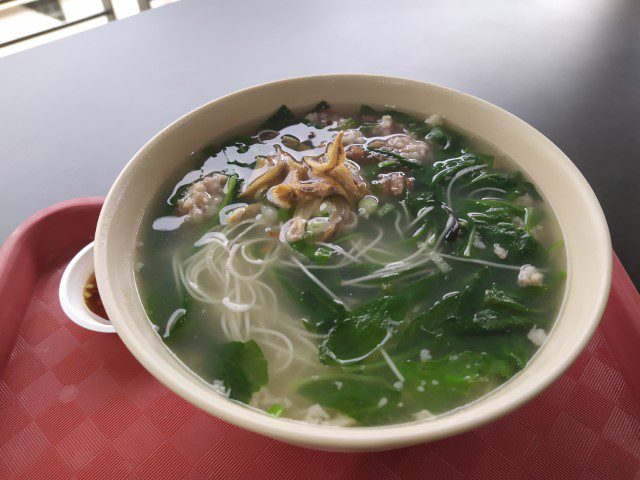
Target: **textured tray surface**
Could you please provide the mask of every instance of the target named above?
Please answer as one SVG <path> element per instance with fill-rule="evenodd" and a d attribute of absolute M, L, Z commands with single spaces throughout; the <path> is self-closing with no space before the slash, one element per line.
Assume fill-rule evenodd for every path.
<path fill-rule="evenodd" d="M 640 407 L 619 368 L 601 328 L 569 371 L 534 401 L 506 417 L 474 431 L 437 442 L 395 451 L 363 454 L 326 453 L 290 446 L 230 425 L 195 408 L 162 386 L 135 360 L 116 335 L 92 333 L 74 325 L 62 314 L 57 298 L 57 289 L 64 265 L 82 245 L 76 242 L 58 253 L 40 273 L 0 382 L 0 479 L 28 478 L 35 479 L 77 478 L 82 479 L 240 478 L 253 480 L 291 478 L 316 479 L 463 479 L 467 478 L 516 479 L 640 479 Z M 628 321 L 610 303 L 602 325 Z M 614 289 L 620 287 L 614 276 Z"/>

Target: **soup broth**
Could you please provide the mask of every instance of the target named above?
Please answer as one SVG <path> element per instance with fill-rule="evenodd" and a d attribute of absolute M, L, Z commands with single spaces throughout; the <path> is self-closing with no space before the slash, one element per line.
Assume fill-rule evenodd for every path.
<path fill-rule="evenodd" d="M 344 426 L 382 425 L 428 418 L 458 408 L 490 392 L 524 368 L 544 340 L 558 312 L 564 288 L 564 252 L 557 222 L 534 186 L 506 159 L 478 140 L 471 141 L 438 116 L 419 118 L 394 110 L 356 109 L 335 110 L 323 101 L 305 115 L 296 115 L 283 106 L 260 126 L 218 145 L 195 152 L 172 182 L 161 189 L 139 232 L 137 284 L 141 298 L 159 336 L 178 358 L 211 386 L 211 392 L 273 415 L 318 424 Z"/>

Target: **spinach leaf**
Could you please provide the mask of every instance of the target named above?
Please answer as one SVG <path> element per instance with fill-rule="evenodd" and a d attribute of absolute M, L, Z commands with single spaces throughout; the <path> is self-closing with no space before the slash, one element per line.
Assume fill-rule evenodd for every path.
<path fill-rule="evenodd" d="M 266 411 L 269 415 L 271 415 L 275 417 L 280 417 L 282 414 L 284 410 L 284 406 L 280 404 L 274 403 L 267 408 Z"/>
<path fill-rule="evenodd" d="M 405 379 L 402 391 L 402 400 L 405 405 L 410 405 L 415 409 L 425 409 L 434 414 L 443 412 L 464 404 L 491 390 L 514 374 L 514 368 L 506 362 L 491 355 L 465 351 L 457 354 L 452 354 L 438 359 L 426 361 L 405 360 L 395 363 Z"/>
<path fill-rule="evenodd" d="M 322 121 L 313 121 L 309 119 L 305 117 L 301 119 L 301 123 L 313 128 L 322 129 L 326 127 L 326 122 Z M 309 113 L 319 113 L 329 109 L 332 107 L 325 101 L 320 101 Z"/>
<path fill-rule="evenodd" d="M 318 103 L 311 111 L 311 112 L 315 113 L 330 109 L 331 107 L 329 103 L 323 100 Z"/>
<path fill-rule="evenodd" d="M 435 185 L 446 179 L 450 179 L 457 173 L 463 169 L 469 167 L 483 165 L 491 166 L 494 158 L 490 155 L 479 154 L 470 152 L 466 152 L 457 157 L 440 160 L 434 163 L 432 167 L 433 175 L 431 179 L 431 185 Z"/>
<path fill-rule="evenodd" d="M 360 116 L 364 117 L 368 120 L 375 118 L 378 119 L 385 115 L 390 115 L 395 122 L 401 125 L 409 132 L 413 133 L 420 139 L 426 138 L 433 128 L 433 127 L 422 120 L 412 116 L 406 113 L 390 109 L 378 110 L 366 105 L 362 105 L 360 109 Z"/>
<path fill-rule="evenodd" d="M 401 166 L 400 162 L 394 159 L 389 159 L 391 160 L 384 160 L 380 162 L 376 165 L 377 168 L 373 172 L 378 173 L 383 170 L 387 170 L 399 168 Z"/>
<path fill-rule="evenodd" d="M 475 274 L 472 281 L 462 290 L 448 293 L 445 297 L 424 313 L 414 318 L 404 334 L 400 344 L 406 348 L 410 345 L 416 345 L 416 340 L 422 337 L 431 337 L 435 335 L 480 334 L 496 332 L 506 333 L 531 328 L 535 323 L 535 317 L 532 310 L 525 305 L 523 301 L 493 285 L 489 287 L 487 283 L 487 271 L 484 267 Z"/>
<path fill-rule="evenodd" d="M 400 322 L 404 320 L 406 313 L 406 305 L 400 298 L 385 296 L 369 303 L 363 304 L 343 318 L 337 321 L 328 333 L 320 348 L 320 359 L 325 363 L 331 363 L 346 364 L 358 362 L 365 359 L 389 341 Z"/>
<path fill-rule="evenodd" d="M 419 170 L 423 168 L 423 164 L 419 161 L 385 149 L 377 148 L 367 148 L 367 150 L 383 155 L 397 161 L 401 165 L 410 169 L 415 170 Z M 378 165 L 381 169 L 381 168 L 379 163 Z"/>
<path fill-rule="evenodd" d="M 316 331 L 326 333 L 332 328 L 336 321 L 342 318 L 347 314 L 344 305 L 337 303 L 312 281 L 308 277 L 295 274 L 289 271 L 274 269 L 273 272 L 274 277 L 279 281 L 286 293 L 292 301 L 302 317 L 302 321 L 306 328 L 312 331 Z"/>
<path fill-rule="evenodd" d="M 483 302 L 484 305 L 494 308 L 498 308 L 515 312 L 522 312 L 527 313 L 531 310 L 523 304 L 521 300 L 517 298 L 513 295 L 499 289 L 495 285 L 485 291 Z"/>
<path fill-rule="evenodd" d="M 445 151 L 454 150 L 459 144 L 461 139 L 459 135 L 444 126 L 439 125 L 431 128 L 425 138 L 439 146 Z"/>
<path fill-rule="evenodd" d="M 185 330 L 185 326 L 188 322 L 189 318 L 192 313 L 192 296 L 185 294 L 180 308 L 172 312 L 168 319 L 173 319 L 171 324 L 167 321 L 164 331 L 160 332 L 161 336 L 166 340 L 175 336 L 178 335 Z"/>
<path fill-rule="evenodd" d="M 528 307 L 516 296 L 499 289 L 495 285 L 484 292 L 484 297 L 481 303 L 473 317 L 473 322 L 467 326 L 468 330 L 482 332 L 509 332 L 532 328 L 536 323 L 536 318 L 531 314 L 535 312 Z"/>
<path fill-rule="evenodd" d="M 480 173 L 472 175 L 472 179 L 469 184 L 469 188 L 477 189 L 486 187 L 504 189 L 511 199 L 515 198 L 524 194 L 528 194 L 533 198 L 537 200 L 542 200 L 533 183 L 525 181 L 521 172 L 493 172 L 483 171 Z"/>
<path fill-rule="evenodd" d="M 250 168 L 252 169 L 256 167 L 257 161 L 255 161 L 248 163 L 242 162 L 238 160 L 231 160 L 227 161 L 227 164 L 232 165 L 234 165 L 245 168 Z"/>
<path fill-rule="evenodd" d="M 286 105 L 282 105 L 278 110 L 261 125 L 261 129 L 267 129 L 279 131 L 280 130 L 295 123 L 297 120 L 294 114 Z"/>
<path fill-rule="evenodd" d="M 379 377 L 353 374 L 331 374 L 305 380 L 298 388 L 298 392 L 303 396 L 324 407 L 336 410 L 354 419 L 364 425 L 383 424 L 393 422 L 402 414 L 402 409 L 397 406 L 401 393 Z"/>
<path fill-rule="evenodd" d="M 465 316 L 471 314 L 480 297 L 486 274 L 486 269 L 481 269 L 474 277 L 471 283 L 461 291 L 453 291 L 446 294 L 429 309 L 411 320 L 401 336 L 397 347 L 398 351 L 404 351 L 416 348 L 423 345 L 427 348 L 431 347 L 433 342 L 456 330 L 455 326 L 463 323 Z"/>
<path fill-rule="evenodd" d="M 228 142 L 223 146 L 225 151 L 231 147 L 235 147 L 238 154 L 243 154 L 247 152 L 252 144 L 257 143 L 253 137 L 245 135 L 246 136 L 240 136 L 233 139 Z"/>
<path fill-rule="evenodd" d="M 456 210 L 461 217 L 466 218 L 480 235 L 486 244 L 498 244 L 509 251 L 509 263 L 525 260 L 530 263 L 546 261 L 546 253 L 544 247 L 531 235 L 527 229 L 535 220 L 530 219 L 533 215 L 530 208 L 515 204 L 511 201 L 488 198 L 480 200 L 463 200 L 456 205 Z M 515 223 L 517 217 L 526 222 L 523 228 Z"/>
<path fill-rule="evenodd" d="M 415 218 L 423 208 L 430 206 L 435 206 L 436 204 L 434 197 L 432 192 L 418 192 L 407 189 L 405 192 L 404 202 L 410 212 Z"/>
<path fill-rule="evenodd" d="M 511 262 L 517 262 L 521 260 L 525 260 L 531 263 L 539 263 L 544 261 L 546 254 L 541 244 L 530 234 L 525 230 L 512 223 L 506 222 L 501 222 L 494 225 L 482 224 L 476 224 L 475 228 L 481 236 L 484 242 L 488 244 L 498 244 L 509 252 L 509 258 Z"/>
<path fill-rule="evenodd" d="M 303 255 L 316 264 L 321 265 L 326 264 L 335 252 L 327 247 L 318 246 L 312 241 L 303 238 L 303 239 L 292 242 L 289 245 L 295 250 Z"/>
<path fill-rule="evenodd" d="M 230 342 L 219 346 L 217 350 L 217 358 L 212 370 L 213 378 L 222 381 L 231 398 L 246 403 L 250 402 L 252 394 L 268 383 L 267 361 L 256 341 L 251 340 L 247 342 Z"/>
<path fill-rule="evenodd" d="M 356 119 L 352 118 L 348 118 L 342 121 L 341 121 L 339 125 L 335 127 L 328 129 L 331 131 L 342 131 L 359 128 L 361 126 L 361 122 Z"/>
<path fill-rule="evenodd" d="M 173 344 L 182 342 L 188 339 L 193 333 L 189 327 L 190 322 L 189 319 L 192 314 L 193 305 L 193 301 L 191 296 L 187 294 L 181 289 L 178 293 L 174 287 L 165 291 L 155 290 L 149 293 L 144 299 L 145 310 L 151 318 L 164 321 L 158 325 L 158 333 L 162 338 L 165 343 Z M 171 323 L 168 322 L 173 317 Z"/>
<path fill-rule="evenodd" d="M 415 305 L 420 302 L 429 301 L 432 293 L 436 288 L 437 282 L 441 282 L 444 280 L 441 272 L 437 271 L 436 272 L 429 274 L 417 279 L 412 280 L 405 288 L 397 293 L 401 298 L 404 298 L 407 305 Z"/>

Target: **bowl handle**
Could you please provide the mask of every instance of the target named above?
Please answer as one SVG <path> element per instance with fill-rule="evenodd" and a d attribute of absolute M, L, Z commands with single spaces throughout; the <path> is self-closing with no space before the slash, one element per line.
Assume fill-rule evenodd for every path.
<path fill-rule="evenodd" d="M 87 280 L 94 271 L 93 260 L 93 241 L 80 251 L 74 257 L 66 267 L 61 279 L 59 287 L 59 298 L 61 306 L 64 312 L 73 322 L 82 327 L 89 330 L 106 333 L 116 333 L 115 327 L 110 321 L 99 316 L 92 312 L 86 305 L 84 299 L 84 288 Z"/>

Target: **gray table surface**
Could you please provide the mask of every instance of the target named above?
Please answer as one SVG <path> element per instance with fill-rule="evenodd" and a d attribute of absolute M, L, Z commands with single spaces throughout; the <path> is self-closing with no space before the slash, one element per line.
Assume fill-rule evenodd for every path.
<path fill-rule="evenodd" d="M 292 76 L 343 72 L 375 73 L 407 77 L 445 85 L 483 98 L 508 110 L 535 126 L 564 150 L 590 182 L 602 204 L 610 226 L 614 247 L 635 283 L 640 283 L 639 241 L 640 222 L 640 3 L 635 0 L 497 1 L 455 0 L 444 2 L 433 0 L 374 2 L 370 0 L 309 2 L 290 0 L 277 2 L 185 0 L 0 60 L 0 202 L 3 208 L 0 224 L 0 241 L 29 215 L 54 202 L 78 196 L 105 194 L 122 167 L 144 142 L 169 123 L 200 104 L 243 87 Z"/>

